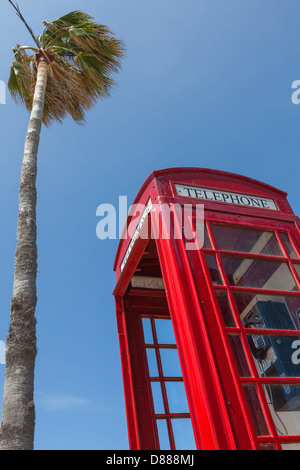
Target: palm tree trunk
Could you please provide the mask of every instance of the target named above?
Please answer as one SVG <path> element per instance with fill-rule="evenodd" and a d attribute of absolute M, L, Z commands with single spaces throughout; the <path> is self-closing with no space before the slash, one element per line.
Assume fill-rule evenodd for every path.
<path fill-rule="evenodd" d="M 17 235 L 17 246 L 15 254 L 15 266 L 9 335 L 7 339 L 5 381 L 1 423 L 0 430 L 0 450 L 33 450 L 35 422 L 34 389 L 34 373 L 36 353 L 36 327 L 35 310 L 37 301 L 36 290 L 37 260 L 36 231 L 36 190 L 37 158 L 43 114 L 45 93 L 47 82 L 47 63 L 41 59 L 38 66 L 36 85 L 29 125 L 25 143 L 19 194 L 19 211 Z"/>

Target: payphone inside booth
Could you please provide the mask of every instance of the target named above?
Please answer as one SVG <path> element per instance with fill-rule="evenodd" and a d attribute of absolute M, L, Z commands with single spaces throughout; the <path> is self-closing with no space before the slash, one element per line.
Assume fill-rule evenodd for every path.
<path fill-rule="evenodd" d="M 281 337 L 271 336 L 253 335 L 248 338 L 251 351 L 257 365 L 259 374 L 263 377 L 296 377 L 299 373 L 298 363 L 292 361 L 293 344 L 296 338 L 285 336 Z M 276 329 L 282 325 L 286 330 L 300 329 L 298 324 L 295 325 L 286 304 L 274 298 L 273 300 L 257 301 L 253 309 L 244 317 L 243 322 L 245 327 L 256 328 L 267 328 Z M 300 411 L 300 390 L 296 388 L 293 392 L 288 384 L 280 390 L 275 386 L 269 385 L 267 390 L 269 401 L 273 406 L 275 411 L 293 410 Z"/>
<path fill-rule="evenodd" d="M 287 194 L 266 184 L 243 176 L 215 170 L 196 168 L 176 168 L 154 171 L 143 184 L 132 206 L 118 249 L 114 267 L 118 281 L 114 290 L 130 448 L 157 450 L 260 450 L 300 449 L 300 225 L 287 200 Z"/>

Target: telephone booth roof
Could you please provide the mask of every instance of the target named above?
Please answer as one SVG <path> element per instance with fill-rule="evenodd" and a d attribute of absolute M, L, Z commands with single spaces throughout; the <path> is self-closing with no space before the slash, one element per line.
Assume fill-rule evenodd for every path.
<path fill-rule="evenodd" d="M 224 171 L 203 168 L 191 167 L 178 167 L 158 170 L 152 172 L 143 183 L 132 205 L 140 204 L 145 206 L 150 199 L 153 204 L 167 203 L 168 204 L 193 204 L 199 203 L 204 204 L 205 209 L 211 210 L 224 213 L 224 212 L 249 215 L 280 220 L 293 220 L 298 219 L 294 214 L 286 198 L 288 193 L 267 184 L 248 177 Z M 266 198 L 274 201 L 277 210 L 272 210 L 265 208 L 249 207 L 237 204 L 230 204 L 216 200 L 188 197 L 177 194 L 175 184 L 183 184 L 189 187 L 202 188 L 218 191 L 222 190 L 231 193 L 238 194 L 242 196 L 246 195 L 254 197 Z M 121 239 L 117 252 L 114 265 L 114 271 L 116 271 L 117 281 L 120 281 L 122 276 L 121 265 L 131 240 L 127 237 Z M 129 216 L 126 224 L 130 223 L 131 217 Z M 133 256 L 130 256 L 128 263 L 132 260 Z M 114 293 L 116 294 L 118 290 L 117 288 Z M 138 217 L 136 222 L 138 225 Z"/>

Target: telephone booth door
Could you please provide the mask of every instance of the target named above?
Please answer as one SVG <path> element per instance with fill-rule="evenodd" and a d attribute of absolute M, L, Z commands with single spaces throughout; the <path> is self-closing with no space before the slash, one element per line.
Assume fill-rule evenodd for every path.
<path fill-rule="evenodd" d="M 145 212 L 137 221 L 137 227 L 144 236 L 120 243 L 115 266 L 118 280 L 115 295 L 130 445 L 131 449 L 267 450 L 300 449 L 300 251 L 299 222 L 286 201 L 286 194 L 265 184 L 232 174 L 200 169 L 172 169 L 154 172 L 145 183 L 136 199 L 146 207 L 149 200 L 157 208 Z M 189 227 L 183 226 L 176 210 L 172 212 L 174 228 L 164 237 L 160 228 L 167 224 L 167 212 L 175 203 L 179 209 L 186 205 L 192 208 L 188 219 Z M 196 236 L 192 249 L 188 249 L 187 233 L 202 233 L 201 237 Z M 195 208 L 200 201 L 204 207 L 204 217 Z M 150 223 L 145 227 L 147 217 Z"/>

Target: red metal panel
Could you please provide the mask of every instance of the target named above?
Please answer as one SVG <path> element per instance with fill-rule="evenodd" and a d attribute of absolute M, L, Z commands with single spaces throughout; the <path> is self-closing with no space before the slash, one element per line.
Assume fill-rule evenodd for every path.
<path fill-rule="evenodd" d="M 206 333 L 209 337 L 211 351 L 214 361 L 215 374 L 220 384 L 219 387 L 222 391 L 225 408 L 228 415 L 228 420 L 224 430 L 225 433 L 233 433 L 235 436 L 237 449 L 248 450 L 255 449 L 257 446 L 255 439 L 255 434 L 242 390 L 238 381 L 236 368 L 227 339 L 220 321 L 215 313 L 215 307 L 212 302 L 212 297 L 213 293 L 207 289 L 211 282 L 202 257 L 200 257 L 198 252 L 190 252 L 191 264 L 197 276 L 194 276 L 194 280 L 200 300 L 205 309 L 203 322 L 206 328 Z"/>
<path fill-rule="evenodd" d="M 126 351 L 122 352 L 126 354 L 126 364 L 129 364 L 127 379 L 130 383 L 130 390 L 127 385 L 129 405 L 126 400 L 127 411 L 129 416 L 129 428 L 133 425 L 132 439 L 130 446 L 131 450 L 154 450 L 158 448 L 157 434 L 153 417 L 154 413 L 146 370 L 147 366 L 143 351 L 142 337 L 137 317 L 128 305 L 125 309 L 125 322 L 127 345 Z"/>
<path fill-rule="evenodd" d="M 121 360 L 123 379 L 123 383 L 126 407 L 129 443 L 130 449 L 139 449 L 138 417 L 135 405 L 133 389 L 133 378 L 129 356 L 128 339 L 125 327 L 125 314 L 123 306 L 123 302 L 121 297 L 116 297 L 115 300 L 116 306 L 117 322 Z"/>
<path fill-rule="evenodd" d="M 184 380 L 187 386 L 187 393 L 198 449 L 231 449 L 236 448 L 234 438 L 228 426 L 228 417 L 220 383 L 215 367 L 215 363 L 212 353 L 204 321 L 201 315 L 201 307 L 195 289 L 192 274 L 188 267 L 183 240 L 165 239 L 157 239 L 157 246 L 166 287 L 166 291 L 180 358 Z M 156 213 L 152 217 L 159 217 Z"/>

